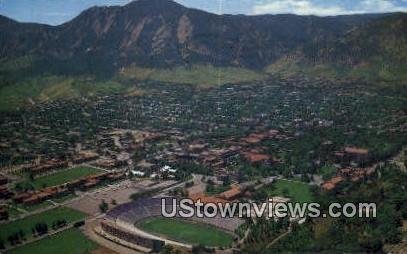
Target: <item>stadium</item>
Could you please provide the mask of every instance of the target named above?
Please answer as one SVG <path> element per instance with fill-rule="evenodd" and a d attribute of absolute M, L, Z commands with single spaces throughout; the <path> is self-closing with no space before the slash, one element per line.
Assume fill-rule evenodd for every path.
<path fill-rule="evenodd" d="M 109 211 L 95 230 L 98 234 L 109 240 L 121 245 L 144 252 L 158 252 L 166 244 L 190 249 L 195 245 L 203 245 L 214 248 L 231 248 L 237 237 L 234 232 L 244 221 L 238 218 L 223 218 L 219 216 L 211 218 L 200 218 L 196 217 L 186 218 L 181 218 L 177 215 L 176 218 L 164 218 L 161 213 L 161 198 L 142 198 L 138 200 L 118 206 Z M 172 206 L 172 198 L 166 197 L 166 210 L 171 212 Z"/>

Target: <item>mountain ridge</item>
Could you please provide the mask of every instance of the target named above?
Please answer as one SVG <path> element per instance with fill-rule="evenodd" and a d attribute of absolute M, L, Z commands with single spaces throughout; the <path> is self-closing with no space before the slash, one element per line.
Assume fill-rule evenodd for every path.
<path fill-rule="evenodd" d="M 388 17 L 398 17 L 404 25 L 407 13 L 332 16 L 331 17 L 301 16 L 290 14 L 249 16 L 241 15 L 219 15 L 185 7 L 171 0 L 137 0 L 124 6 L 94 7 L 87 9 L 69 22 L 56 26 L 28 23 L 21 23 L 5 17 L 0 17 L 0 59 L 15 59 L 29 55 L 35 59 L 31 67 L 33 73 L 80 74 L 113 74 L 123 68 L 133 65 L 155 68 L 167 68 L 197 64 L 208 64 L 216 66 L 230 66 L 261 70 L 286 58 L 299 58 L 302 64 L 313 63 L 315 58 L 322 62 L 331 63 L 335 61 L 351 67 L 375 56 L 353 55 L 349 54 L 347 46 L 340 42 L 351 32 L 368 26 L 376 21 L 380 22 Z M 374 36 L 374 31 L 363 35 L 365 41 Z M 400 32 L 399 36 L 403 42 L 405 36 Z M 355 49 L 357 45 L 349 48 Z"/>

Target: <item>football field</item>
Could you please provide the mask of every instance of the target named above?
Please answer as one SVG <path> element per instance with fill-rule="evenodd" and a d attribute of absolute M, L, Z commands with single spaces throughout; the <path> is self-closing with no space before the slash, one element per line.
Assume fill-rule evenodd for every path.
<path fill-rule="evenodd" d="M 173 240 L 181 242 L 195 245 L 199 244 L 211 247 L 222 247 L 229 246 L 233 241 L 233 236 L 223 231 L 217 229 L 208 225 L 190 222 L 178 219 L 173 219 L 158 217 L 154 218 L 150 218 L 143 221 L 137 225 L 142 229 L 153 234 L 157 235 Z"/>

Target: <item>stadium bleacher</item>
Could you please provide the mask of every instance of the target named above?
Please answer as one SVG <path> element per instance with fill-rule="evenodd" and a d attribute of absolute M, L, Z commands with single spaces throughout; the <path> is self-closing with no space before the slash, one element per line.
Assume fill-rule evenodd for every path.
<path fill-rule="evenodd" d="M 114 221 L 120 220 L 120 221 L 130 225 L 134 225 L 141 221 L 146 219 L 150 217 L 158 217 L 162 216 L 161 209 L 161 198 L 142 198 L 136 201 L 118 206 L 107 213 L 105 218 Z M 237 227 L 243 223 L 243 220 L 234 217 L 230 218 L 223 218 L 219 216 L 219 215 L 213 218 L 199 218 L 195 216 L 190 218 L 182 218 L 191 221 L 210 225 L 230 232 L 234 232 Z M 172 200 L 175 198 L 166 197 L 166 208 L 167 212 L 172 210 Z M 179 205 L 179 199 L 175 202 Z M 177 215 L 178 218 L 181 218 L 178 214 Z"/>

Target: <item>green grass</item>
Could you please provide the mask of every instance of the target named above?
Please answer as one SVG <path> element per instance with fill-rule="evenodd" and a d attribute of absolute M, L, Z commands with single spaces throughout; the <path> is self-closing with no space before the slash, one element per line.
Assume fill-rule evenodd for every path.
<path fill-rule="evenodd" d="M 55 205 L 49 199 L 38 204 L 31 205 L 15 204 L 14 206 L 22 209 L 26 211 L 31 212 L 41 209 L 47 208 Z M 52 198 L 51 200 L 57 203 L 62 203 L 69 200 L 74 198 L 78 196 L 74 195 L 76 194 L 70 193 L 63 196 Z"/>
<path fill-rule="evenodd" d="M 142 81 L 147 80 L 164 82 L 169 83 L 197 85 L 199 87 L 204 88 L 227 84 L 234 84 L 267 79 L 268 75 L 263 73 L 247 69 L 232 67 L 227 67 L 217 68 L 210 65 L 196 65 L 189 67 L 178 67 L 171 69 L 153 69 L 137 67 L 128 67 L 115 78 L 111 80 L 98 80 L 89 76 L 66 76 L 46 75 L 35 77 L 20 79 L 13 84 L 0 85 L 0 111 L 11 111 L 31 105 L 41 103 L 53 101 L 59 99 L 70 100 L 97 95 L 102 95 L 116 93 L 128 93 L 133 94 L 132 87 L 128 85 L 129 81 Z M 0 62 L 0 70 L 9 71 L 14 71 L 31 65 L 35 61 L 28 57 L 9 62 Z M 140 90 L 135 93 L 139 94 Z"/>
<path fill-rule="evenodd" d="M 16 204 L 14 205 L 17 207 L 29 212 L 32 212 L 41 209 L 47 208 L 53 206 L 53 204 L 47 200 L 46 201 L 36 204 L 32 205 Z"/>
<path fill-rule="evenodd" d="M 113 81 L 99 81 L 84 77 L 47 76 L 43 76 L 41 77 L 31 78 L 23 80 L 11 85 L 3 86 L 0 85 L 0 111 L 12 111 L 18 108 L 37 103 L 49 102 L 58 99 L 71 99 L 80 98 L 83 96 L 92 96 L 98 94 L 109 94 L 116 92 L 124 91 L 125 87 L 120 83 Z"/>
<path fill-rule="evenodd" d="M 36 253 L 41 254 L 80 254 L 89 253 L 98 247 L 98 245 L 90 240 L 82 234 L 77 228 L 72 228 L 47 238 L 41 240 L 15 249 L 6 253 L 11 254 L 32 254 Z"/>
<path fill-rule="evenodd" d="M 17 207 L 10 206 L 6 208 L 8 209 L 7 210 L 9 214 L 9 217 L 12 219 L 17 217 L 23 214 L 23 213 L 16 208 Z"/>
<path fill-rule="evenodd" d="M 336 168 L 334 166 L 330 165 L 326 165 L 322 167 L 318 170 L 318 174 L 320 174 L 324 180 L 326 180 L 330 178 L 335 174 L 336 170 Z"/>
<path fill-rule="evenodd" d="M 296 202 L 312 202 L 313 199 L 312 194 L 310 190 L 310 185 L 307 184 L 302 182 L 285 180 L 276 180 L 276 182 L 275 182 L 270 185 L 265 187 L 267 192 L 269 196 L 282 196 L 291 198 L 291 201 Z"/>
<path fill-rule="evenodd" d="M 241 68 L 229 67 L 214 67 L 210 65 L 195 65 L 190 67 L 178 67 L 170 69 L 152 69 L 136 67 L 135 66 L 127 68 L 121 73 L 121 77 L 139 80 L 149 80 L 172 83 L 196 85 L 203 88 L 227 84 L 232 84 L 262 80 L 268 76 L 263 73 Z"/>
<path fill-rule="evenodd" d="M 47 223 L 50 231 L 53 221 L 58 220 L 65 219 L 67 223 L 77 221 L 85 218 L 86 215 L 78 211 L 64 207 L 59 207 L 54 209 L 30 216 L 23 219 L 17 220 L 7 224 L 0 225 L 0 238 L 5 241 L 9 235 L 10 235 L 21 230 L 24 232 L 27 238 L 32 235 L 31 229 L 38 223 Z"/>
<path fill-rule="evenodd" d="M 403 83 L 407 78 L 407 64 L 401 64 L 394 66 L 391 61 L 387 61 L 381 57 L 374 57 L 358 65 L 352 66 L 341 65 L 334 63 L 328 63 L 317 65 L 306 65 L 295 60 L 283 58 L 266 67 L 264 71 L 267 73 L 274 75 L 280 75 L 283 77 L 295 76 L 301 74 L 310 77 L 322 77 L 328 79 L 361 79 L 372 82 L 388 82 Z"/>
<path fill-rule="evenodd" d="M 233 237 L 229 234 L 207 225 L 188 222 L 183 220 L 164 218 L 160 217 L 158 218 L 150 218 L 141 222 L 139 226 L 143 229 L 149 232 L 167 237 L 170 239 L 186 243 L 193 244 L 201 244 L 207 246 L 215 247 L 228 246 L 233 242 Z"/>
<path fill-rule="evenodd" d="M 31 184 L 34 188 L 35 189 L 40 189 L 46 187 L 55 186 L 63 184 L 68 182 L 74 180 L 91 175 L 97 174 L 102 172 L 101 170 L 90 167 L 77 167 L 69 169 L 63 170 L 62 170 L 52 174 L 34 179 L 33 181 L 27 181 L 22 184 Z"/>

